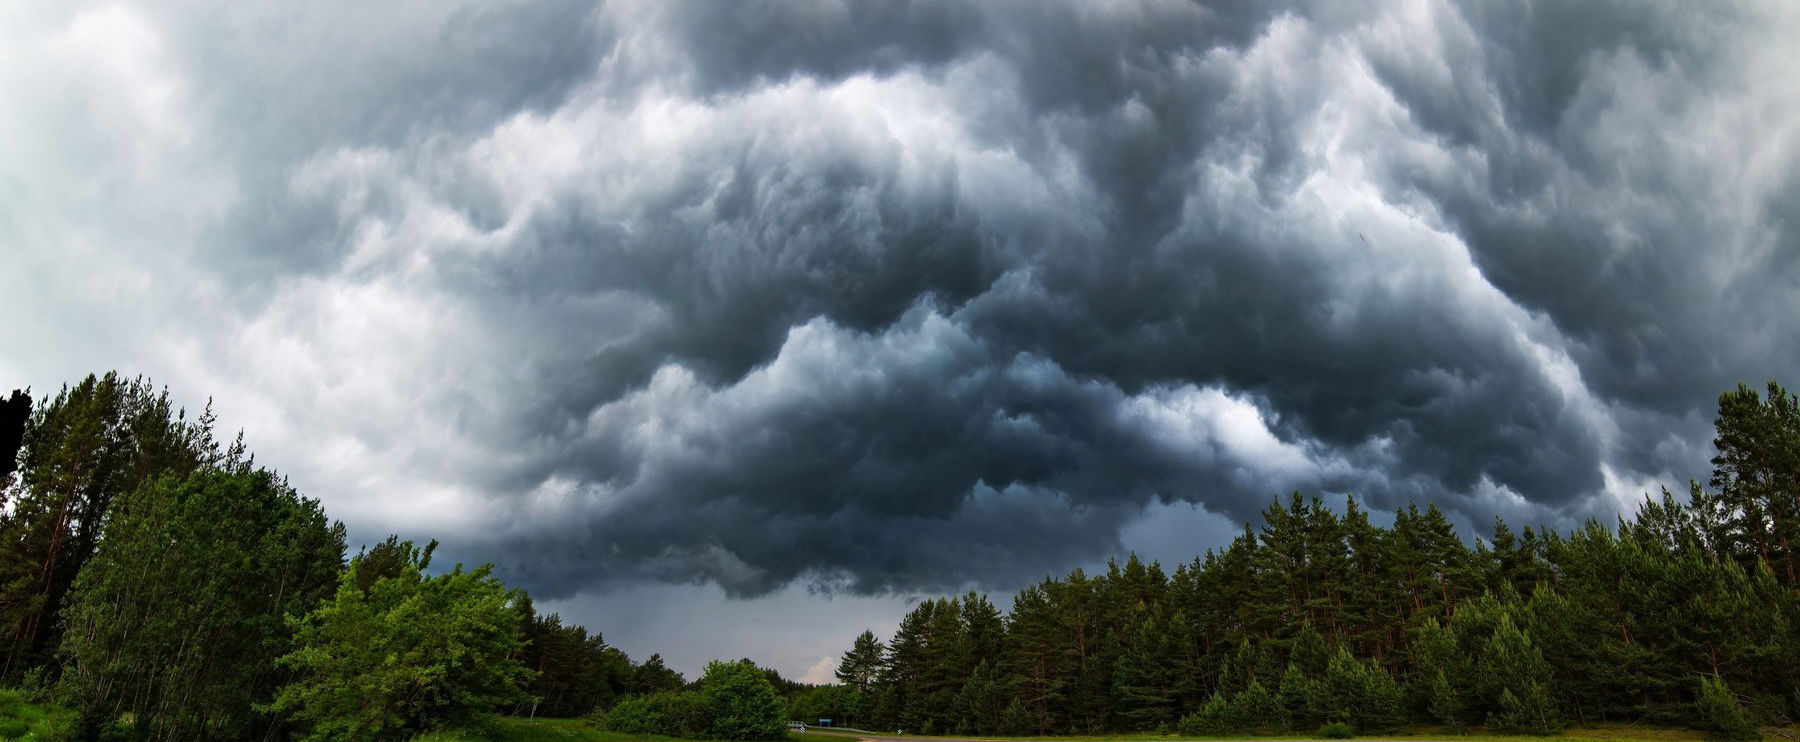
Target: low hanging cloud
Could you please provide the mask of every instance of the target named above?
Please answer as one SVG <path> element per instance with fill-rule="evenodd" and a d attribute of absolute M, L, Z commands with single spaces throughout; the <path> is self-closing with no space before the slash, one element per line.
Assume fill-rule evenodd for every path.
<path fill-rule="evenodd" d="M 1722 388 L 1799 368 L 1800 89 L 1783 82 L 1800 58 L 1800 12 L 1779 4 L 1149 3 L 580 3 L 267 6 L 176 4 L 11 8 L 0 80 L 16 99 L 0 155 L 2 192 L 0 230 L 27 271 L 0 276 L 10 346 L 53 350 L 0 363 L 0 371 L 43 385 L 91 367 L 134 365 L 178 389 L 215 393 L 258 450 L 360 532 L 434 535 L 554 598 L 634 582 L 716 583 L 735 595 L 761 595 L 793 583 L 858 593 L 1010 585 L 1129 547 L 1119 535 L 1159 504 L 1191 503 L 1233 521 L 1252 520 L 1272 495 L 1292 490 L 1356 495 L 1377 509 L 1431 500 L 1469 524 L 1497 515 L 1560 524 L 1628 509 L 1644 488 L 1704 473 L 1712 401 Z"/>

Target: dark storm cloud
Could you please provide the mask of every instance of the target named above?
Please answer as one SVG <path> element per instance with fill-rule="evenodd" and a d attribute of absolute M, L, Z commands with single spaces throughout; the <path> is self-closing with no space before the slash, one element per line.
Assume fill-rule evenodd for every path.
<path fill-rule="evenodd" d="M 1711 400 L 1723 387 L 1800 367 L 1795 221 L 1800 212 L 1793 11 L 1780 6 L 1611 3 L 767 3 L 402 5 L 332 14 L 175 12 L 169 33 L 194 39 L 187 93 L 209 122 L 239 197 L 197 237 L 226 304 L 250 315 L 213 353 L 264 397 L 308 400 L 276 425 L 297 453 L 296 477 L 363 529 L 432 527 L 470 559 L 495 560 L 547 598 L 634 581 L 713 582 L 740 596 L 798 583 L 867 592 L 1012 584 L 1129 547 L 1119 535 L 1162 503 L 1190 503 L 1241 522 L 1285 490 L 1355 494 L 1379 509 L 1430 499 L 1470 524 L 1505 516 L 1561 524 L 1618 511 L 1646 487 L 1704 473 Z"/>

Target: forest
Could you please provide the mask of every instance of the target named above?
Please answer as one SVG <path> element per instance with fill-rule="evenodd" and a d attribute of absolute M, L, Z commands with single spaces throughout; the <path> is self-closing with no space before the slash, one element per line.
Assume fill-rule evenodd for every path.
<path fill-rule="evenodd" d="M 1727 740 L 1755 737 L 1758 724 L 1791 725 L 1800 711 L 1800 417 L 1794 395 L 1772 382 L 1765 396 L 1742 385 L 1719 398 L 1712 477 L 1692 484 L 1684 500 L 1665 490 L 1613 524 L 1591 520 L 1571 533 L 1495 522 L 1490 536 L 1466 543 L 1436 506 L 1403 508 L 1381 526 L 1351 497 L 1338 509 L 1299 494 L 1272 503 L 1233 543 L 1168 570 L 1133 557 L 1092 576 L 1080 570 L 1024 588 L 1004 614 L 985 596 L 975 593 L 920 602 L 886 641 L 865 632 L 844 655 L 837 677 L 855 692 L 823 705 L 867 728 L 962 734 L 1083 734 L 1128 730 L 1172 731 L 1186 736 L 1327 731 L 1388 732 L 1412 725 L 1549 735 L 1571 725 L 1622 722 L 1693 727 Z"/>
<path fill-rule="evenodd" d="M 498 714 L 577 717 L 629 697 L 705 684 L 688 682 L 654 655 L 639 664 L 586 629 L 537 612 L 528 594 L 493 577 L 492 568 L 433 565 L 436 542 L 419 545 L 394 537 L 347 555 L 345 528 L 248 453 L 241 433 L 229 444 L 217 439 L 211 407 L 192 419 L 150 382 L 109 374 L 88 377 L 36 405 L 24 390 L 0 400 L 0 740 L 26 736 L 75 740 L 401 740 L 438 729 L 485 729 Z M 762 739 L 782 734 L 786 712 L 769 685 L 762 716 L 744 732 Z M 744 663 L 718 663 L 728 672 Z"/>
<path fill-rule="evenodd" d="M 147 380 L 93 375 L 36 403 L 22 390 L 0 401 L 0 738 L 92 740 L 406 740 L 443 730 L 484 730 L 502 716 L 586 717 L 614 733 L 708 739 L 780 739 L 790 718 L 924 734 L 1045 735 L 1144 732 L 1206 737 L 1253 734 L 1365 735 L 1417 729 L 1549 735 L 1573 726 L 1618 722 L 1700 729 L 1719 739 L 1752 739 L 1763 726 L 1792 726 L 1800 704 L 1800 402 L 1775 382 L 1762 393 L 1741 385 L 1719 397 L 1712 475 L 1684 493 L 1647 497 L 1634 515 L 1565 531 L 1495 522 L 1490 535 L 1465 541 L 1438 507 L 1402 507 L 1388 519 L 1347 497 L 1340 506 L 1297 494 L 1274 502 L 1232 542 L 1171 570 L 1130 557 L 1093 576 L 1079 570 L 1022 589 L 1004 610 L 980 593 L 920 601 L 890 638 L 864 632 L 843 655 L 834 686 L 803 686 L 746 660 L 713 663 L 692 683 L 654 656 L 638 663 L 588 629 L 536 611 L 529 594 L 494 577 L 493 567 L 434 564 L 436 546 L 393 537 L 349 553 L 345 528 L 248 452 L 242 434 L 222 442 L 210 407 L 191 419 Z"/>

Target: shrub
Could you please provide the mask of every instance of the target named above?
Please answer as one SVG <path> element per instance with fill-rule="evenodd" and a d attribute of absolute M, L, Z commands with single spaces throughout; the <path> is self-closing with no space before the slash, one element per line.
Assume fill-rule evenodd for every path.
<path fill-rule="evenodd" d="M 1702 677 L 1700 681 L 1700 692 L 1696 703 L 1698 726 L 1709 733 L 1709 737 L 1718 740 L 1735 741 L 1760 739 L 1761 735 L 1742 707 L 1723 681 L 1716 677 Z"/>
<path fill-rule="evenodd" d="M 619 703 L 599 718 L 598 723 L 602 728 L 626 734 L 649 735 L 655 734 L 679 737 L 695 737 L 704 735 L 700 694 L 693 692 L 664 692 L 629 698 Z"/>
<path fill-rule="evenodd" d="M 709 663 L 702 679 L 701 709 L 708 721 L 707 736 L 712 739 L 731 740 L 760 740 L 779 739 L 786 736 L 785 706 L 764 672 L 749 662 L 741 661 Z"/>
<path fill-rule="evenodd" d="M 1193 736 L 1219 734 L 1229 731 L 1226 719 L 1229 712 L 1229 705 L 1224 696 L 1215 692 L 1198 711 L 1182 718 L 1178 723 L 1178 731 L 1185 736 Z"/>
<path fill-rule="evenodd" d="M 786 736 L 786 709 L 764 672 L 747 661 L 710 663 L 701 681 L 699 691 L 669 692 L 627 698 L 598 719 L 598 724 L 609 731 L 638 735 L 658 735 L 726 740 L 760 740 L 779 739 Z"/>
<path fill-rule="evenodd" d="M 1347 739 L 1352 738 L 1355 734 L 1355 729 L 1347 723 L 1343 722 L 1332 722 L 1321 727 L 1319 731 L 1320 736 L 1327 739 Z"/>
<path fill-rule="evenodd" d="M 29 726 L 25 721 L 14 719 L 0 719 L 0 740 L 20 739 L 30 732 Z"/>

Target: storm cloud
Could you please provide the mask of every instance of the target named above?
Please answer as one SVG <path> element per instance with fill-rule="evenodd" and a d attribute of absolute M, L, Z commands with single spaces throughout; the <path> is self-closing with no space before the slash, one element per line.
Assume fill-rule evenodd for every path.
<path fill-rule="evenodd" d="M 1647 488 L 1704 476 L 1713 399 L 1723 389 L 1800 369 L 1800 85 L 1800 10 L 1784 3 L 1150 3 L 993 2 L 107 4 L 0 9 L 0 229 L 3 380 L 45 387 L 93 368 L 140 370 L 188 395 L 212 394 L 257 450 L 359 532 L 434 536 L 552 599 L 646 583 L 709 583 L 742 597 L 794 587 L 878 595 L 979 585 L 1002 588 L 1123 550 L 1134 523 L 1177 503 L 1241 523 L 1286 491 L 1355 496 L 1377 510 L 1434 501 L 1468 525 L 1505 517 L 1561 525 L 1629 510 Z"/>

